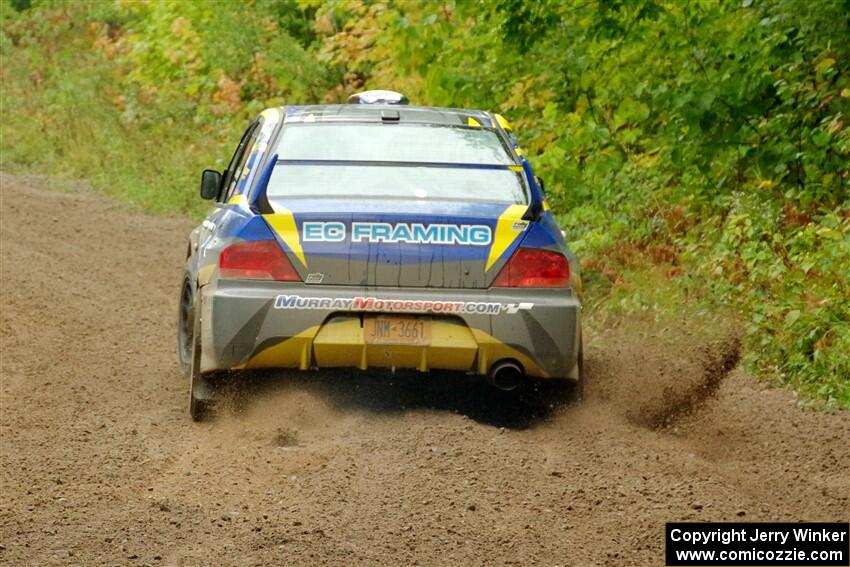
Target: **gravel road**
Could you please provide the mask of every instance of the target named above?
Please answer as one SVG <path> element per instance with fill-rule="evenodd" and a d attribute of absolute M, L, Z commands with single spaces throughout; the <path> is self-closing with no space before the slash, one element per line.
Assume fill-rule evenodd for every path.
<path fill-rule="evenodd" d="M 562 392 L 552 391 L 549 409 L 456 377 L 381 376 L 346 373 L 253 373 L 228 394 L 228 410 L 211 423 L 194 424 L 186 413 L 186 387 L 174 356 L 176 303 L 189 220 L 133 213 L 106 197 L 86 190 L 48 191 L 43 180 L 2 174 L 2 287 L 0 440 L 0 565 L 47 565 L 495 565 L 662 566 L 664 522 L 679 520 L 847 521 L 850 517 L 850 413 L 800 410 L 791 392 L 766 386 L 736 368 L 738 344 L 726 334 L 654 327 L 638 321 L 591 334 L 588 347 L 588 384 L 584 403 L 568 405 Z"/>

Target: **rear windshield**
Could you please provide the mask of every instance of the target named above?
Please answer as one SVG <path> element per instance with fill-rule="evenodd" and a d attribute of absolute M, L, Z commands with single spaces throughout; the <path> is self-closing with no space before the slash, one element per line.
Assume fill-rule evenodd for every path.
<path fill-rule="evenodd" d="M 509 165 L 513 162 L 508 152 L 494 131 L 482 128 L 472 128 L 420 125 L 350 123 L 339 124 L 292 125 L 285 127 L 280 137 L 276 151 L 280 159 L 299 160 L 338 160 L 416 162 L 470 164 L 496 164 Z"/>
<path fill-rule="evenodd" d="M 527 202 L 525 184 L 507 149 L 494 131 L 482 128 L 409 125 L 365 124 L 342 124 L 289 125 L 284 128 L 275 151 L 278 161 L 268 185 L 267 194 L 268 198 L 309 197 L 335 197 L 504 202 L 523 204 Z"/>

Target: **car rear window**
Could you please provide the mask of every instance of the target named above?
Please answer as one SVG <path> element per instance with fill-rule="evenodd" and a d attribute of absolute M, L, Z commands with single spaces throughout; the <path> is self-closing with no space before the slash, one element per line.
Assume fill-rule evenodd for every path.
<path fill-rule="evenodd" d="M 292 165 L 284 163 L 277 166 L 268 184 L 267 194 L 268 198 L 306 197 L 411 199 L 416 200 L 452 200 L 523 203 L 527 202 L 518 172 L 502 169 L 488 170 L 400 166 L 300 165 Z"/>
<path fill-rule="evenodd" d="M 514 163 L 508 151 L 494 131 L 483 128 L 472 128 L 420 125 L 380 124 L 307 124 L 291 125 L 284 128 L 275 151 L 280 159 L 299 160 L 333 160 L 378 161 L 508 165 Z"/>
<path fill-rule="evenodd" d="M 453 200 L 499 202 L 527 204 L 527 194 L 521 171 L 514 163 L 507 149 L 494 131 L 482 128 L 446 127 L 419 125 L 357 124 L 317 124 L 313 125 L 292 125 L 285 127 L 274 153 L 278 154 L 278 162 L 269 181 L 267 192 L 269 198 L 321 197 L 334 198 L 377 198 L 427 200 Z"/>

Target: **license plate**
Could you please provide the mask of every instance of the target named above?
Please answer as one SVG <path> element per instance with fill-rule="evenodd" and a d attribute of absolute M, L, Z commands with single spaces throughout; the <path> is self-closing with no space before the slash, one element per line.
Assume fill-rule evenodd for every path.
<path fill-rule="evenodd" d="M 427 346 L 430 342 L 430 320 L 426 318 L 403 316 L 366 316 L 364 320 L 364 331 L 366 344 L 387 344 L 404 345 Z"/>

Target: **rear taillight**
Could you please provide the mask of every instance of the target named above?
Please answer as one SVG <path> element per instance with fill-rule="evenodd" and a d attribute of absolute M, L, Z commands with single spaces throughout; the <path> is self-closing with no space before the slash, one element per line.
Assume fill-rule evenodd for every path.
<path fill-rule="evenodd" d="M 300 277 L 276 241 L 272 240 L 259 240 L 255 241 L 238 242 L 229 246 L 222 251 L 219 259 L 220 275 L 224 278 L 259 279 L 282 281 L 300 281 Z"/>
<path fill-rule="evenodd" d="M 503 268 L 492 284 L 496 287 L 531 287 L 536 288 L 567 287 L 569 283 L 570 273 L 569 263 L 565 256 L 559 253 L 543 249 L 519 248 Z"/>

